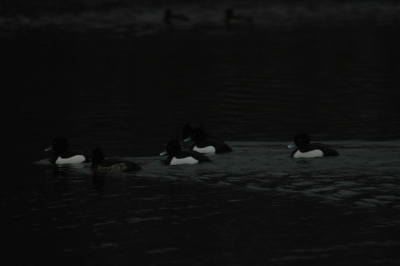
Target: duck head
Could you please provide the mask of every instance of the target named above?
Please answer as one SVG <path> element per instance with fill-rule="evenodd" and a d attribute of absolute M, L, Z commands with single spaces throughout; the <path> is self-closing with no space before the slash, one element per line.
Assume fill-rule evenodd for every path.
<path fill-rule="evenodd" d="M 97 147 L 92 150 L 92 162 L 93 164 L 97 164 L 101 162 L 105 158 L 103 154 L 103 153 L 100 148 Z"/>
<path fill-rule="evenodd" d="M 306 145 L 310 144 L 310 137 L 308 133 L 301 133 L 297 135 L 296 135 L 294 139 L 294 142 L 289 145 L 288 144 L 288 148 L 292 148 L 296 147 L 300 148 Z"/>
<path fill-rule="evenodd" d="M 207 134 L 205 130 L 203 125 L 202 125 L 197 128 L 192 130 L 191 137 L 191 139 L 195 142 L 197 142 L 207 138 Z"/>
<path fill-rule="evenodd" d="M 54 138 L 52 143 L 51 146 L 46 149 L 45 150 L 45 151 L 49 151 L 53 150 L 57 152 L 64 152 L 68 150 L 69 146 L 69 144 L 66 138 L 64 137 L 58 137 Z"/>

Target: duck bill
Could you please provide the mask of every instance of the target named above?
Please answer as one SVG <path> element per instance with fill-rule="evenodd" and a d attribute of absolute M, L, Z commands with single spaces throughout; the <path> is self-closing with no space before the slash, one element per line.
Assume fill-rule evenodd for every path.
<path fill-rule="evenodd" d="M 190 142 L 192 140 L 191 137 L 187 137 L 189 138 L 184 139 L 184 142 Z"/>
<path fill-rule="evenodd" d="M 163 156 L 167 154 L 167 151 L 166 150 L 162 152 L 161 151 L 160 156 Z"/>
<path fill-rule="evenodd" d="M 286 147 L 289 148 L 295 148 L 296 146 L 296 144 L 294 142 L 290 144 Z"/>
<path fill-rule="evenodd" d="M 47 148 L 44 150 L 47 152 L 53 150 L 52 146 L 51 146 Z"/>

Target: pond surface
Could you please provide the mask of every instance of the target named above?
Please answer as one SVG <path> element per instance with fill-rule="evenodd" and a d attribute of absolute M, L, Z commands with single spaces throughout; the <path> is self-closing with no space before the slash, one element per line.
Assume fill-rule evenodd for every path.
<path fill-rule="evenodd" d="M 0 20 L 2 59 L 0 63 L 2 96 L 2 185 L 0 189 L 2 238 L 0 265 L 84 264 L 89 265 L 333 265 L 398 265 L 400 240 L 400 133 L 399 98 L 400 40 L 398 21 L 392 7 L 377 4 L 356 6 L 335 3 L 335 8 L 281 5 L 255 7 L 250 5 L 236 6 L 238 10 L 256 17 L 254 24 L 226 28 L 216 15 L 223 6 L 222 2 L 207 9 L 194 4 L 176 9 L 195 18 L 190 24 L 168 27 L 158 20 L 165 5 L 145 6 L 131 22 L 115 8 L 81 12 L 79 16 L 61 12 L 41 17 L 24 14 Z M 205 124 L 206 129 L 224 139 L 234 149 L 233 153 L 210 155 L 212 163 L 166 167 L 158 155 L 170 139 L 179 137 L 183 124 Z M 140 164 L 144 170 L 131 174 L 94 175 L 89 164 L 61 166 L 48 164 L 49 154 L 44 151 L 59 134 L 67 137 L 71 148 L 89 152 L 95 147 L 101 147 L 106 156 L 130 159 Z M 299 132 L 309 132 L 313 141 L 324 143 L 336 149 L 341 155 L 335 158 L 291 159 L 288 145 Z M 268 19 L 260 15 L 267 9 L 276 16 Z M 109 24 L 100 24 L 106 17 Z"/>

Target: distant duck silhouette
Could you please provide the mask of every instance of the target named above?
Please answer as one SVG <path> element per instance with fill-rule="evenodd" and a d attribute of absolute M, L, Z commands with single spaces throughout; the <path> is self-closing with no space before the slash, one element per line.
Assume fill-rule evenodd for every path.
<path fill-rule="evenodd" d="M 92 154 L 92 163 L 91 168 L 94 172 L 98 173 L 121 172 L 128 172 L 137 171 L 142 169 L 140 166 L 135 163 L 131 161 L 115 158 L 105 158 L 100 148 L 97 147 L 93 149 Z"/>
<path fill-rule="evenodd" d="M 171 9 L 167 9 L 165 12 L 164 23 L 168 25 L 172 25 L 176 23 L 186 23 L 190 21 L 190 20 L 187 16 L 180 14 L 173 14 L 172 10 Z"/>
<path fill-rule="evenodd" d="M 233 25 L 236 24 L 249 24 L 253 22 L 253 19 L 250 17 L 238 15 L 235 15 L 233 9 L 226 9 L 225 12 L 225 22 L 228 27 Z"/>

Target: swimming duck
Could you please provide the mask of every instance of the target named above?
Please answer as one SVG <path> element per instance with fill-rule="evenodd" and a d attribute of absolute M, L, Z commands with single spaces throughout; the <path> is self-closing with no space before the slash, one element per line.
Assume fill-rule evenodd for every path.
<path fill-rule="evenodd" d="M 190 164 L 194 164 L 206 162 L 211 162 L 211 160 L 206 156 L 196 151 L 190 150 L 182 150 L 180 143 L 178 139 L 176 139 L 168 142 L 166 151 L 163 152 L 159 155 L 164 155 L 169 154 L 168 158 L 164 161 L 165 165 L 171 165 Z"/>
<path fill-rule="evenodd" d="M 338 156 L 339 154 L 337 151 L 323 144 L 319 143 L 315 143 L 311 144 L 310 141 L 310 137 L 308 133 L 301 133 L 297 135 L 296 135 L 294 139 L 294 143 L 292 143 L 287 147 L 290 148 L 298 147 L 292 152 L 291 157 L 294 158 L 309 158 L 327 156 Z"/>
<path fill-rule="evenodd" d="M 51 164 L 77 164 L 87 162 L 89 162 L 91 157 L 80 152 L 73 151 L 69 151 L 68 148 L 69 148 L 69 144 L 66 138 L 64 137 L 57 137 L 53 139 L 51 146 L 44 150 L 47 151 L 55 151 L 49 160 Z"/>
<path fill-rule="evenodd" d="M 210 138 L 206 132 L 203 125 L 202 125 L 197 128 L 193 130 L 191 134 L 191 138 L 194 142 L 194 143 L 190 149 L 201 153 L 212 154 L 217 153 L 221 153 L 232 152 L 233 150 L 222 140 L 218 138 L 219 139 Z"/>
<path fill-rule="evenodd" d="M 111 158 L 105 159 L 104 155 L 100 148 L 97 147 L 92 150 L 92 162 L 91 169 L 96 172 L 106 173 L 109 172 L 128 172 L 137 171 L 142 169 L 140 166 L 135 163 L 131 161 L 115 158 Z"/>

